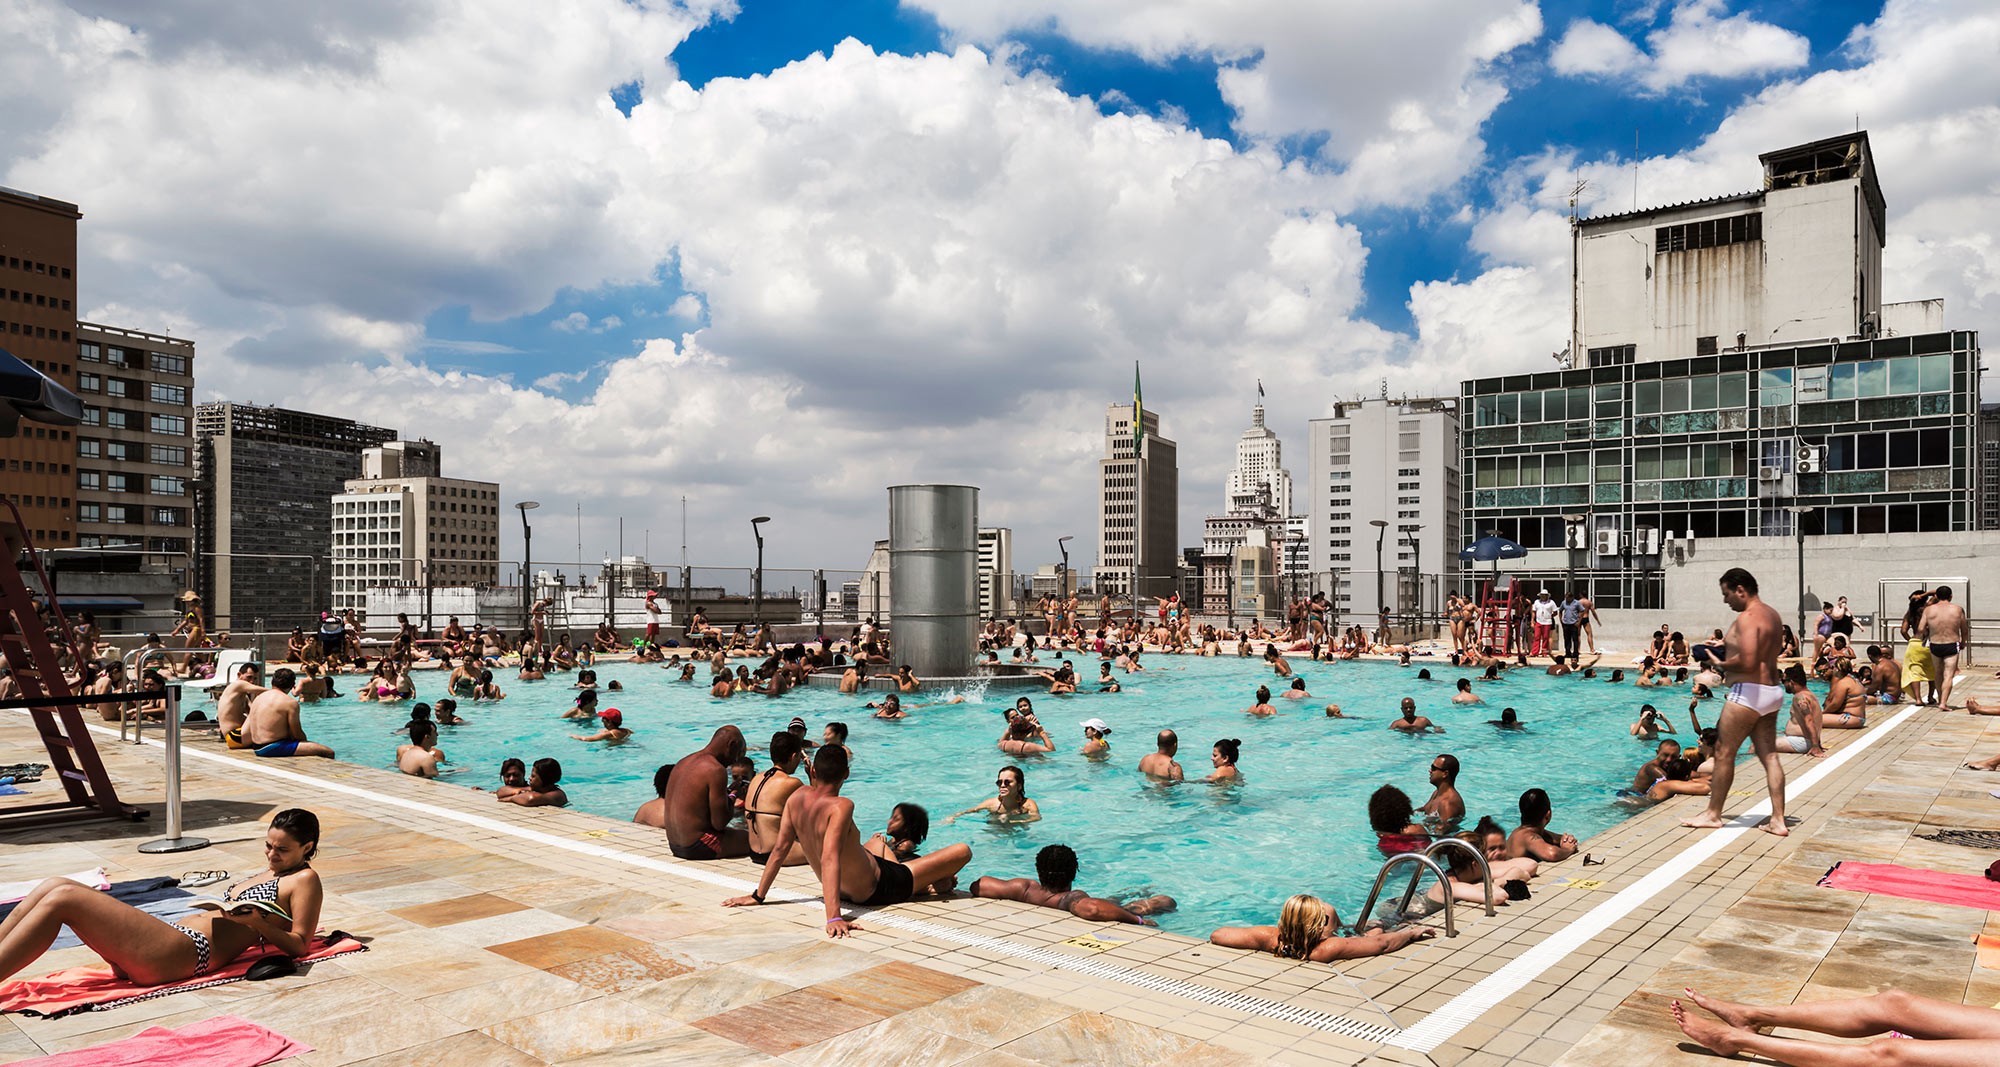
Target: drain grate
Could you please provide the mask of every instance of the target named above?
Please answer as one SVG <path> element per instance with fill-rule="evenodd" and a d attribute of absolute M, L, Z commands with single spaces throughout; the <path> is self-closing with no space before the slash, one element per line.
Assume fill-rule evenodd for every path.
<path fill-rule="evenodd" d="M 1227 991 L 1132 969 L 1092 958 L 1082 957 L 876 910 L 867 916 L 870 924 L 888 926 L 955 944 L 990 949 L 1066 971 L 1104 978 L 1201 1003 L 1244 1011 L 1262 1017 L 1282 1020 L 1325 1032 L 1382 1043 L 1401 1033 L 1397 1027 L 1370 1023 L 1287 1004 L 1241 992 Z"/>
<path fill-rule="evenodd" d="M 1914 835 L 1920 839 L 1951 845 L 1993 850 L 2000 850 L 2000 831 L 1949 829 L 1942 829 L 1932 833 Z"/>

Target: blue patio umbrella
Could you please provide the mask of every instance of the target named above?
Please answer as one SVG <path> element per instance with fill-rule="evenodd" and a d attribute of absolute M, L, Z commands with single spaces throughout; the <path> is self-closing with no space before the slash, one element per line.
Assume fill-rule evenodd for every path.
<path fill-rule="evenodd" d="M 52 425 L 76 425 L 82 420 L 82 405 L 79 397 L 32 366 L 0 348 L 0 437 L 14 436 L 21 419 Z"/>
<path fill-rule="evenodd" d="M 1493 562 L 1493 574 L 1497 580 L 1497 564 L 1500 559 L 1517 559 L 1527 556 L 1527 550 L 1517 543 L 1494 533 L 1489 533 L 1461 551 L 1458 558 L 1462 561 Z"/>

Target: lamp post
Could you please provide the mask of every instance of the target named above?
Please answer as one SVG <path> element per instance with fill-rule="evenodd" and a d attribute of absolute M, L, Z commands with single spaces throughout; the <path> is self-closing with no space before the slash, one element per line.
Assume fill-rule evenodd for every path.
<path fill-rule="evenodd" d="M 1798 590 L 1797 617 L 1798 624 L 1796 633 L 1803 648 L 1805 635 L 1806 590 L 1803 553 L 1804 545 L 1804 517 L 1816 511 L 1815 507 L 1803 505 L 1792 505 L 1785 508 L 1794 516 L 1793 520 L 1796 534 Z"/>
<path fill-rule="evenodd" d="M 1409 524 L 1398 527 L 1410 546 L 1412 555 L 1411 576 L 1408 582 L 1409 599 L 1419 602 L 1419 615 L 1421 615 L 1421 569 L 1419 541 L 1417 534 L 1424 528 L 1422 524 Z M 1409 611 L 1405 606 L 1406 627 Z"/>
<path fill-rule="evenodd" d="M 1376 572 L 1377 615 L 1378 627 L 1385 627 L 1387 615 L 1383 584 L 1383 554 L 1384 540 L 1389 523 L 1385 520 L 1378 519 L 1369 521 L 1371 525 L 1377 528 L 1377 542 L 1375 547 L 1376 563 Z"/>
<path fill-rule="evenodd" d="M 522 599 L 521 603 L 524 629 L 528 625 L 532 580 L 531 555 L 532 536 L 527 512 L 540 506 L 539 501 L 521 501 L 515 505 L 520 512 L 524 530 L 524 557 L 522 567 Z"/>
<path fill-rule="evenodd" d="M 1586 516 L 1582 514 L 1568 513 L 1561 516 L 1566 525 L 1565 536 L 1567 571 L 1565 590 L 1565 596 L 1574 598 L 1575 594 L 1575 573 L 1578 548 L 1570 543 L 1569 530 L 1586 521 Z"/>
<path fill-rule="evenodd" d="M 764 540 L 761 534 L 761 524 L 771 521 L 769 516 L 758 516 L 751 519 L 757 549 L 756 566 L 753 577 L 753 611 L 754 621 L 761 627 L 762 621 L 763 577 L 762 573 Z"/>
<path fill-rule="evenodd" d="M 1069 596 L 1070 580 L 1066 542 L 1072 539 L 1074 535 L 1066 535 L 1058 539 L 1058 545 L 1061 556 L 1061 591 L 1062 599 L 1066 603 Z"/>

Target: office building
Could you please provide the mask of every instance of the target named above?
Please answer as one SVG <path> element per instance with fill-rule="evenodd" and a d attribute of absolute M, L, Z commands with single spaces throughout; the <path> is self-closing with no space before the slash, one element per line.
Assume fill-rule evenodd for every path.
<path fill-rule="evenodd" d="M 2000 404 L 1981 404 L 1978 424 L 1978 439 L 1980 470 L 1979 516 L 1977 528 L 1983 530 L 2000 530 Z"/>
<path fill-rule="evenodd" d="M 1456 577 L 1462 491 L 1460 483 L 1460 423 L 1457 398 L 1379 398 L 1336 401 L 1329 417 L 1309 420 L 1307 501 L 1309 572 L 1315 589 L 1326 590 L 1343 624 L 1373 624 L 1379 610 L 1401 613 L 1434 610 L 1441 602 L 1442 592 Z"/>
<path fill-rule="evenodd" d="M 1010 528 L 980 528 L 977 533 L 977 565 L 979 611 L 982 620 L 1010 617 L 1016 612 L 1013 594 L 1014 580 L 1012 565 L 1012 533 Z"/>
<path fill-rule="evenodd" d="M 331 498 L 331 589 L 334 608 L 364 610 L 369 588 L 374 586 L 471 587 L 498 584 L 498 483 L 442 477 L 441 447 L 429 441 L 395 441 L 361 451 L 361 474 Z"/>
<path fill-rule="evenodd" d="M 1145 409 L 1137 435 L 1133 428 L 1134 405 L 1108 405 L 1105 423 L 1105 453 L 1100 462 L 1100 514 L 1098 561 L 1093 579 L 1097 593 L 1166 597 L 1176 589 L 1179 564 L 1177 444 L 1161 435 L 1158 412 Z M 1135 456 L 1135 437 L 1143 439 L 1143 445 Z"/>
<path fill-rule="evenodd" d="M 1940 301 L 1881 304 L 1884 201 L 1865 133 L 1856 132 L 1762 155 L 1764 178 L 1759 190 L 1576 222 L 1575 368 L 1465 382 L 1460 400 L 1474 421 L 1466 434 L 1465 540 L 1495 529 L 1531 550 L 1518 569 L 1556 588 L 1574 573 L 1604 607 L 1658 608 L 1664 595 L 1660 568 L 1706 538 L 1792 537 L 1800 520 L 1809 534 L 1936 533 L 1977 529 L 1981 458 L 1977 444 L 1979 349 L 1976 333 L 1944 330 Z"/>
<path fill-rule="evenodd" d="M 1226 481 L 1224 514 L 1267 514 L 1283 517 L 1292 514 L 1292 478 L 1282 461 L 1282 446 L 1277 434 L 1266 426 L 1264 408 L 1261 401 L 1252 409 L 1252 425 L 1242 433 L 1236 447 L 1236 461 Z"/>
<path fill-rule="evenodd" d="M 196 480 L 201 493 L 198 515 L 198 588 L 207 603 L 211 628 L 246 632 L 254 628 L 279 631 L 315 622 L 319 611 L 329 606 L 332 586 L 327 564 L 333 548 L 328 500 L 361 474 L 361 452 L 398 438 L 397 432 L 326 415 L 218 401 L 195 406 Z"/>
<path fill-rule="evenodd" d="M 76 430 L 76 521 L 79 547 L 145 551 L 149 563 L 179 570 L 188 566 L 193 534 L 193 377 L 195 345 L 189 340 L 79 321 L 76 325 L 77 392 L 85 404 L 83 425 Z"/>
<path fill-rule="evenodd" d="M 73 392 L 77 390 L 75 332 L 77 222 L 82 217 L 76 205 L 0 187 L 0 347 Z M 0 438 L 0 473 L 5 495 L 18 508 L 25 528 L 40 548 L 63 548 L 77 545 L 75 501 L 75 429 L 22 422 L 15 436 Z"/>

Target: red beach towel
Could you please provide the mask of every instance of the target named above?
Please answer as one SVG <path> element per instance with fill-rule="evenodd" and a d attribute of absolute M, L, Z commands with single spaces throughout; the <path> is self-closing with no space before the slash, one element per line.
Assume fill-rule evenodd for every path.
<path fill-rule="evenodd" d="M 235 1016 L 220 1016 L 175 1029 L 152 1027 L 131 1038 L 34 1060 L 36 1067 L 147 1067 L 159 1064 L 173 1064 L 177 1067 L 254 1067 L 311 1051 L 311 1047 Z"/>
<path fill-rule="evenodd" d="M 78 967 L 0 984 L 0 1013 L 12 1012 L 30 1016 L 57 1018 L 86 1011 L 100 1011 L 166 995 L 241 981 L 258 960 L 281 954 L 277 949 L 247 953 L 220 970 L 173 983 L 147 987 L 116 975 L 107 967 Z M 298 961 L 306 963 L 366 950 L 366 946 L 344 933 L 336 931 L 318 940 L 318 947 Z"/>
<path fill-rule="evenodd" d="M 1860 892 L 1877 893 L 1932 902 L 1991 910 L 2000 910 L 2000 885 L 1983 877 L 1904 867 L 1897 865 L 1843 861 L 1835 865 L 1819 881 L 1819 886 Z"/>

